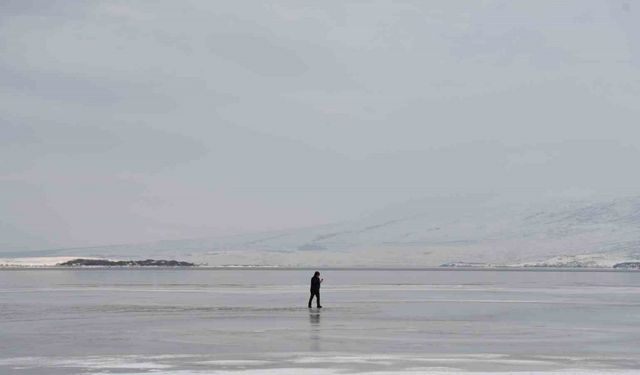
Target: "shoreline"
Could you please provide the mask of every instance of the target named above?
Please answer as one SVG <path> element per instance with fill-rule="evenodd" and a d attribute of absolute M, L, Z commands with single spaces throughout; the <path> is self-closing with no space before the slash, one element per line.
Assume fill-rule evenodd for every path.
<path fill-rule="evenodd" d="M 85 266 L 0 266 L 0 271 L 61 270 L 86 271 L 107 270 L 135 271 L 142 270 L 177 270 L 208 271 L 218 270 L 227 271 L 233 270 L 246 271 L 310 271 L 314 270 L 327 271 L 427 271 L 431 272 L 447 271 L 497 272 L 495 271 L 516 272 L 624 272 L 630 273 L 640 272 L 640 270 L 634 269 L 608 268 L 566 267 L 510 267 L 506 266 L 502 267 L 356 267 L 333 267 L 329 266 L 321 267 L 311 267 L 303 266 L 299 267 L 261 266 L 189 266 L 185 267 L 175 266 Z"/>

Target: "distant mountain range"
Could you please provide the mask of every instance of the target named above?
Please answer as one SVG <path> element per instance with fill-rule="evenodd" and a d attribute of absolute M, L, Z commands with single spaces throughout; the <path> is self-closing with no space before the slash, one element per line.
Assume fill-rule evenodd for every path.
<path fill-rule="evenodd" d="M 489 266 L 610 267 L 617 263 L 640 261 L 640 197 L 634 197 L 580 200 L 572 199 L 545 199 L 527 200 L 490 196 L 451 196 L 412 201 L 390 207 L 354 221 L 329 225 L 216 238 L 164 241 L 151 243 L 42 251 L 21 255 L 94 257 L 113 259 L 150 258 L 177 259 L 214 266 L 369 267 Z"/>

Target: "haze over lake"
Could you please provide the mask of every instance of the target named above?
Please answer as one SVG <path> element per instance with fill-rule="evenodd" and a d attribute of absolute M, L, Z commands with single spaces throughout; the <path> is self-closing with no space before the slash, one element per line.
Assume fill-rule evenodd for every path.
<path fill-rule="evenodd" d="M 521 375 L 640 373 L 640 172 L 640 0 L 429 0 L 324 1 L 146 0 L 0 0 L 0 375 L 205 375 L 319 375 L 372 372 L 377 375 L 516 372 Z M 307 308 L 312 271 L 322 270 L 322 311 Z"/>

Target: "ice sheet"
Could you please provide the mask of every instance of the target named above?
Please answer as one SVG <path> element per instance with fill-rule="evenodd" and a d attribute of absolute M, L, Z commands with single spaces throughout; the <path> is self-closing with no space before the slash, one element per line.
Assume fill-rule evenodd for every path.
<path fill-rule="evenodd" d="M 593 373 L 640 370 L 640 327 L 637 323 L 640 309 L 640 273 L 452 271 L 323 271 L 322 310 L 306 308 L 310 271 L 299 270 L 26 270 L 0 271 L 0 374 L 166 373 L 170 374 L 235 372 L 239 374 L 284 373 L 309 373 L 372 372 L 386 373 L 491 372 L 568 372 Z"/>

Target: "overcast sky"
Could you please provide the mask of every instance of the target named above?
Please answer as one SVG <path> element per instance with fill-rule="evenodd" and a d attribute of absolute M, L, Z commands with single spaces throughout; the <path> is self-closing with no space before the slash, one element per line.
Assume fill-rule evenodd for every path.
<path fill-rule="evenodd" d="M 207 236 L 319 224 L 350 219 L 391 203 L 444 191 L 477 192 L 531 189 L 545 191 L 640 191 L 640 4 L 630 1 L 290 1 L 51 1 L 0 0 L 0 251 L 92 245 Z"/>

